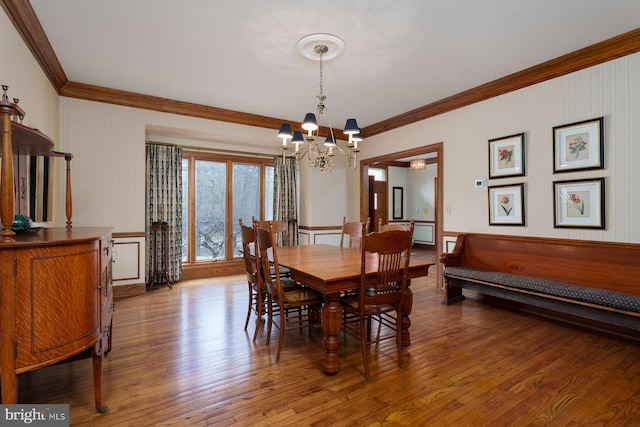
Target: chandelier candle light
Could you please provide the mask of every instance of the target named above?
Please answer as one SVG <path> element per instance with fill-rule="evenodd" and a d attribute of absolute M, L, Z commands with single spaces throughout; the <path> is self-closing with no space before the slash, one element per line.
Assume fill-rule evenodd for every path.
<path fill-rule="evenodd" d="M 338 145 L 329 119 L 329 133 L 322 145 L 318 143 L 320 138 L 318 120 L 326 110 L 324 102 L 326 98 L 323 94 L 323 61 L 335 58 L 344 52 L 345 44 L 343 40 L 338 37 L 328 34 L 311 34 L 300 39 L 296 45 L 297 49 L 304 57 L 315 60 L 319 60 L 320 68 L 320 91 L 317 97 L 319 101 L 315 113 L 307 113 L 301 126 L 303 130 L 307 131 L 305 136 L 301 131 L 293 131 L 289 123 L 282 124 L 277 136 L 282 139 L 283 158 L 290 157 L 295 157 L 297 163 L 306 157 L 308 165 L 314 168 L 318 166 L 322 172 L 326 166 L 331 171 L 334 165 L 333 160 L 336 151 L 347 157 L 347 167 L 357 168 L 358 142 L 362 141 L 361 131 L 355 118 L 348 118 L 343 131 L 348 137 L 346 150 Z M 289 139 L 294 145 L 294 153 L 287 154 Z"/>

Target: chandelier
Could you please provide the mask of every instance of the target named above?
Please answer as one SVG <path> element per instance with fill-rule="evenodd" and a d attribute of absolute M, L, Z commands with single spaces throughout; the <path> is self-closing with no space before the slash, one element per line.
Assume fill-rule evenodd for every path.
<path fill-rule="evenodd" d="M 307 113 L 301 126 L 306 132 L 294 131 L 289 123 L 282 124 L 277 136 L 282 139 L 283 158 L 294 157 L 297 165 L 305 159 L 310 167 L 318 167 L 321 171 L 327 168 L 331 171 L 334 165 L 334 156 L 338 153 L 346 157 L 347 167 L 357 168 L 358 142 L 362 141 L 361 131 L 355 118 L 347 119 L 343 132 L 349 137 L 345 148 L 338 145 L 330 120 L 327 114 L 329 132 L 325 140 L 321 142 L 318 122 L 327 109 L 324 103 L 326 99 L 323 93 L 323 61 L 335 58 L 343 52 L 345 47 L 344 41 L 338 37 L 328 34 L 311 34 L 300 39 L 297 44 L 297 50 L 307 58 L 319 61 L 320 79 L 318 101 L 315 113 Z M 288 155 L 286 151 L 293 148 L 293 152 Z M 293 147 L 288 147 L 289 139 Z"/>
<path fill-rule="evenodd" d="M 423 159 L 419 159 L 418 158 L 410 160 L 410 169 L 417 170 L 422 170 L 426 168 L 426 161 Z"/>

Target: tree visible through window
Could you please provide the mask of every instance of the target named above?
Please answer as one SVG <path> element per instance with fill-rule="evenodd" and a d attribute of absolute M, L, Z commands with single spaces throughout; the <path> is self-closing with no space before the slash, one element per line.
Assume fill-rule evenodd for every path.
<path fill-rule="evenodd" d="M 196 261 L 225 259 L 226 197 L 226 162 L 218 162 L 202 160 L 195 160 L 195 236 L 196 250 L 195 257 Z"/>
<path fill-rule="evenodd" d="M 233 218 L 232 222 L 233 226 L 234 244 L 234 256 L 240 256 L 239 247 L 241 248 L 241 239 L 239 223 L 240 217 L 248 226 L 248 221 L 251 217 L 260 218 L 260 169 L 258 165 L 239 164 L 235 163 L 233 166 Z"/>
<path fill-rule="evenodd" d="M 239 234 L 239 218 L 246 224 L 250 226 L 252 218 L 271 219 L 273 214 L 273 159 L 238 157 L 195 152 L 183 152 L 183 227 L 182 258 L 184 263 L 192 263 L 225 260 L 240 256 L 241 238 Z"/>

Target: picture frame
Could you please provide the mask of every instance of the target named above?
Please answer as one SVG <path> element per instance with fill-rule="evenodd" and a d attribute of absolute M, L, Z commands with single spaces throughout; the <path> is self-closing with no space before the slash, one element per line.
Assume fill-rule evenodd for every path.
<path fill-rule="evenodd" d="M 606 224 L 605 219 L 605 178 L 594 178 L 590 179 L 584 179 L 561 181 L 553 181 L 554 195 L 554 228 L 574 228 L 605 229 Z"/>
<path fill-rule="evenodd" d="M 600 117 L 592 119 L 560 126 L 553 127 L 554 173 L 569 172 L 579 170 L 604 169 L 604 117 Z"/>
<path fill-rule="evenodd" d="M 519 176 L 525 176 L 525 133 L 521 133 L 505 137 L 488 140 L 489 156 L 489 179 Z"/>
<path fill-rule="evenodd" d="M 524 226 L 525 222 L 524 183 L 512 184 L 488 187 L 489 211 L 489 225 Z"/>
<path fill-rule="evenodd" d="M 393 219 L 403 219 L 403 187 L 393 187 L 392 191 L 393 191 L 392 207 L 393 211 L 393 216 L 392 214 Z"/>

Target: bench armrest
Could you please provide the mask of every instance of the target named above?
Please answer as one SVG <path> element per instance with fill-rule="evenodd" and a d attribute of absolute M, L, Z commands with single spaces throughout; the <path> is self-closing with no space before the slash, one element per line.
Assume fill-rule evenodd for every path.
<path fill-rule="evenodd" d="M 465 239 L 466 234 L 462 234 L 458 235 L 455 246 L 452 252 L 448 253 L 442 253 L 439 257 L 439 261 L 446 266 L 457 266 L 461 265 L 461 257 L 463 252 Z"/>
<path fill-rule="evenodd" d="M 460 254 L 461 253 L 453 251 L 455 252 L 447 253 L 442 253 L 439 257 L 439 261 L 446 266 L 456 266 L 460 265 Z"/>

